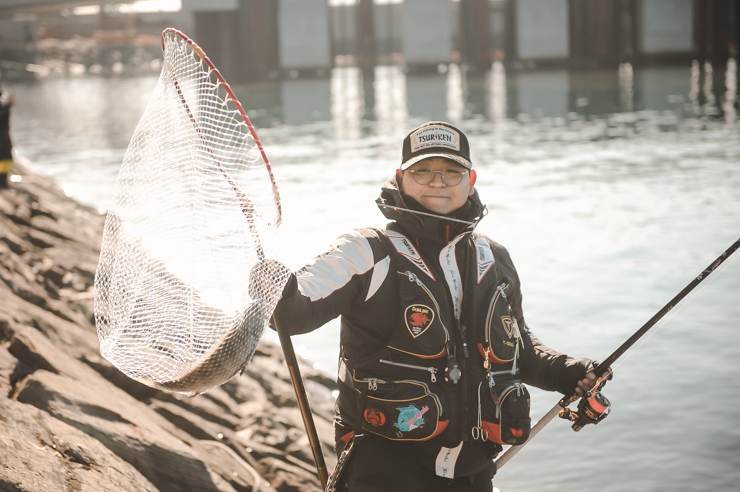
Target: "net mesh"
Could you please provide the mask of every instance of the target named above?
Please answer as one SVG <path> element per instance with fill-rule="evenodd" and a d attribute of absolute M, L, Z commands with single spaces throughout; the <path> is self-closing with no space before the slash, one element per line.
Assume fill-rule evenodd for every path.
<path fill-rule="evenodd" d="M 131 378 L 160 389 L 193 395 L 228 381 L 250 362 L 268 317 L 278 301 L 289 272 L 271 267 L 264 256 L 279 257 L 281 212 L 277 188 L 258 141 L 231 90 L 198 47 L 177 31 L 167 29 L 163 35 L 164 64 L 158 83 L 125 154 L 106 221 L 96 278 L 95 317 L 102 355 Z"/>

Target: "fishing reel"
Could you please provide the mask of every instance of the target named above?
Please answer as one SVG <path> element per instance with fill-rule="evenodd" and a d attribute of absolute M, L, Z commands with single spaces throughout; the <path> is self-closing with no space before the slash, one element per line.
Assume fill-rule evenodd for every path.
<path fill-rule="evenodd" d="M 573 422 L 572 429 L 577 432 L 581 430 L 585 425 L 592 424 L 598 424 L 610 413 L 611 405 L 609 401 L 599 390 L 598 387 L 590 391 L 582 398 L 578 404 L 577 411 L 570 410 L 566 404 L 563 409 L 559 413 L 559 417 Z"/>

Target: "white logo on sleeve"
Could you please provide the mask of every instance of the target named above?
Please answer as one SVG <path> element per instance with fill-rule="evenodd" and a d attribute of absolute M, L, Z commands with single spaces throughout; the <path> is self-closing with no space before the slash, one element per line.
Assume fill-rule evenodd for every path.
<path fill-rule="evenodd" d="M 437 280 L 435 278 L 417 251 L 411 243 L 410 240 L 403 235 L 394 231 L 386 230 L 385 233 L 391 241 L 393 245 L 400 254 L 409 260 L 418 268 L 426 274 L 433 280 Z"/>
<path fill-rule="evenodd" d="M 477 281 L 479 285 L 483 278 L 493 265 L 495 261 L 492 251 L 488 242 L 485 238 L 478 238 L 476 241 L 476 251 L 477 273 Z"/>

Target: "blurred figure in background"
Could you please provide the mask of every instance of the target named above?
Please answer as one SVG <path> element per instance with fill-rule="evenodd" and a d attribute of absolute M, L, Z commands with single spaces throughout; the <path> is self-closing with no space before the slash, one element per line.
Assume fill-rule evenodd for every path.
<path fill-rule="evenodd" d="M 12 145 L 10 137 L 10 130 L 9 126 L 10 114 L 10 109 L 14 102 L 13 95 L 7 92 L 3 92 L 0 85 L 0 188 L 8 188 L 8 177 L 11 171 L 13 162 L 12 155 Z"/>

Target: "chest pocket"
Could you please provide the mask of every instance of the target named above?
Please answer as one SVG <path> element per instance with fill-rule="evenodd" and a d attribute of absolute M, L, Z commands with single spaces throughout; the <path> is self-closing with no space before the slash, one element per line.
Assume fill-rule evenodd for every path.
<path fill-rule="evenodd" d="M 510 306 L 507 296 L 512 295 L 513 290 L 510 282 L 505 278 L 496 285 L 492 294 L 487 315 L 485 321 L 485 335 L 484 343 L 478 345 L 479 350 L 484 358 L 493 363 L 502 364 L 510 362 L 518 357 L 518 345 L 520 341 L 519 328 L 514 314 Z"/>
<path fill-rule="evenodd" d="M 421 280 L 413 273 L 409 271 L 397 272 L 398 277 L 402 316 L 400 329 L 395 330 L 387 345 L 392 349 L 421 358 L 429 359 L 441 357 L 445 354 L 445 348 L 449 338 L 449 334 L 439 315 L 440 308 L 433 294 Z"/>
<path fill-rule="evenodd" d="M 410 441 L 426 441 L 442 433 L 448 425 L 449 420 L 443 420 L 445 413 L 441 398 L 437 393 L 432 392 L 427 384 L 416 380 L 403 380 L 387 381 L 375 378 L 359 378 L 353 375 L 355 388 L 361 398 L 359 408 L 362 413 L 362 430 L 370 432 L 393 440 Z"/>
<path fill-rule="evenodd" d="M 500 444 L 521 445 L 529 438 L 531 430 L 530 409 L 530 396 L 526 387 L 518 380 L 511 380 L 499 385 L 481 390 L 491 395 L 482 395 L 482 427 L 487 433 L 489 439 Z"/>

